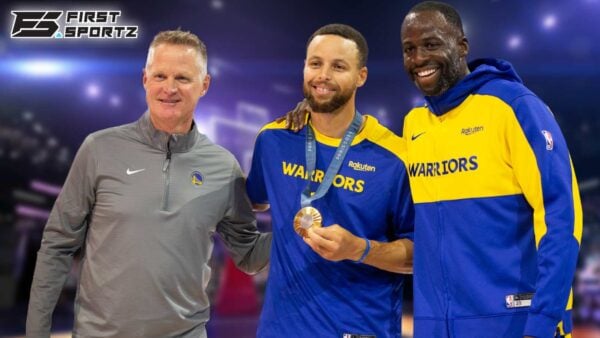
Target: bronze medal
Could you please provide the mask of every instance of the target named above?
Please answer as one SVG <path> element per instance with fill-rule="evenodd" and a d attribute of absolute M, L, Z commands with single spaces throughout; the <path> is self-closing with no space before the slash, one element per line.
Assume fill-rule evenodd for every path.
<path fill-rule="evenodd" d="M 300 236 L 304 237 L 308 236 L 306 232 L 309 228 L 313 226 L 318 227 L 322 227 L 322 217 L 319 211 L 311 206 L 307 206 L 299 210 L 295 216 L 293 221 L 294 229 Z"/>

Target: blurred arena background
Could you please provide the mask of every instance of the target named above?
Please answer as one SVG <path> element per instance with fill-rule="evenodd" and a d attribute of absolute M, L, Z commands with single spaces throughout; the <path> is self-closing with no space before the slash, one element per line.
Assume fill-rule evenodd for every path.
<path fill-rule="evenodd" d="M 416 1 L 270 0 L 174 0 L 150 3 L 145 1 L 32 2 L 8 0 L 0 4 L 0 257 L 0 336 L 23 336 L 29 287 L 44 224 L 78 147 L 89 132 L 136 120 L 146 109 L 141 74 L 150 40 L 157 31 L 180 27 L 197 33 L 209 49 L 209 71 L 213 78 L 210 90 L 197 106 L 196 119 L 201 131 L 234 153 L 245 170 L 249 169 L 255 134 L 261 126 L 292 108 L 301 98 L 302 71 L 306 40 L 315 29 L 327 23 L 338 22 L 350 24 L 360 30 L 368 40 L 370 49 L 369 76 L 366 86 L 359 90 L 357 105 L 361 112 L 373 115 L 393 130 L 400 134 L 404 115 L 421 97 L 403 71 L 400 41 L 400 25 L 405 14 Z M 499 57 L 511 61 L 527 85 L 551 107 L 566 137 L 578 177 L 584 209 L 584 234 L 575 283 L 575 317 L 577 332 L 574 337 L 600 337 L 600 144 L 595 137 L 600 135 L 600 120 L 596 101 L 600 92 L 600 0 L 545 1 L 494 0 L 476 1 L 449 1 L 462 15 L 471 49 L 470 58 Z M 11 10 L 122 10 L 120 21 L 139 26 L 139 38 L 131 40 L 15 40 L 10 37 L 13 19 Z M 214 269 L 210 289 L 213 301 L 213 315 L 208 327 L 210 338 L 254 337 L 267 272 L 249 278 L 232 268 L 221 245 L 216 245 L 212 263 Z M 54 327 L 57 334 L 70 335 L 77 272 L 76 266 L 55 312 Z M 405 336 L 411 337 L 411 291 L 409 282 L 406 297 Z M 262 230 L 270 229 L 269 215 L 258 215 Z"/>

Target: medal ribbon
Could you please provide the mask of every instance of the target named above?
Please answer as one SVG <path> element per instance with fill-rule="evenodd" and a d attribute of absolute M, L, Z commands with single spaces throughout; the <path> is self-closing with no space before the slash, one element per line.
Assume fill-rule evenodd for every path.
<path fill-rule="evenodd" d="M 307 127 L 306 134 L 306 146 L 305 151 L 307 164 L 308 180 L 307 184 L 301 195 L 301 206 L 304 207 L 310 206 L 312 202 L 324 196 L 329 189 L 335 177 L 339 170 L 355 136 L 359 129 L 362 122 L 362 115 L 356 110 L 353 120 L 343 137 L 326 172 L 323 180 L 317 189 L 314 195 L 311 196 L 311 179 L 316 167 L 316 141 L 314 132 L 309 124 Z"/>

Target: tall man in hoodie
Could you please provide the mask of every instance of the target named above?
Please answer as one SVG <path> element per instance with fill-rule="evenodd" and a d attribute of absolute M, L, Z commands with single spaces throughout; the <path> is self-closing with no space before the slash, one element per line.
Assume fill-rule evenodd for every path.
<path fill-rule="evenodd" d="M 526 87 L 508 62 L 496 59 L 482 59 L 467 63 L 469 44 L 464 34 L 459 14 L 449 5 L 437 2 L 423 2 L 413 7 L 404 20 L 401 33 L 405 68 L 410 78 L 425 96 L 426 105 L 412 109 L 405 119 L 403 135 L 408 149 L 407 161 L 416 214 L 414 260 L 415 337 L 537 337 L 570 336 L 572 299 L 571 287 L 582 233 L 582 214 L 577 182 L 565 140 L 549 108 Z"/>

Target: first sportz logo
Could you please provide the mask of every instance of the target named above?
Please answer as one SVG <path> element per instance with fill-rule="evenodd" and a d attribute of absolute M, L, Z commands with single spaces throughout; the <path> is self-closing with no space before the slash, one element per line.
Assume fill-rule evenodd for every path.
<path fill-rule="evenodd" d="M 14 18 L 11 34 L 11 38 L 19 39 L 22 38 L 81 38 L 104 39 L 130 39 L 138 37 L 138 26 L 130 25 L 116 25 L 121 15 L 121 11 L 75 11 L 10 11 Z M 64 22 L 58 22 L 62 17 Z"/>

